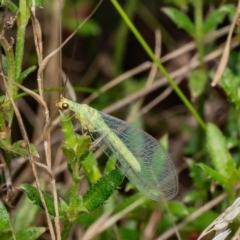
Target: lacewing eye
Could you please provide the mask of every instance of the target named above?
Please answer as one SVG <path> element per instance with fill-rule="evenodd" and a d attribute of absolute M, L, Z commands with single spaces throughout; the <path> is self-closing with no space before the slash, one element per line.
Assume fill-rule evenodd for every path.
<path fill-rule="evenodd" d="M 69 108 L 69 104 L 67 103 L 63 103 L 62 106 L 63 109 L 68 109 Z"/>

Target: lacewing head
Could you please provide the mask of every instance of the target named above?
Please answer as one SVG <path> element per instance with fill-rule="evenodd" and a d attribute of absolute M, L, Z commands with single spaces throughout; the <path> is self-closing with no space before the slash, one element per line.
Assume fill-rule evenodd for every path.
<path fill-rule="evenodd" d="M 62 96 L 61 96 L 59 101 L 56 102 L 55 106 L 60 109 L 64 110 L 69 109 L 69 104 L 67 100 L 68 99 L 66 99 Z"/>

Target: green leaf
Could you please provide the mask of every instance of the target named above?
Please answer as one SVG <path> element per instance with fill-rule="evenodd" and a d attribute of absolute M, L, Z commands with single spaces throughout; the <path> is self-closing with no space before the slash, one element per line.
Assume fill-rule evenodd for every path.
<path fill-rule="evenodd" d="M 229 179 L 225 177 L 217 171 L 213 169 L 202 163 L 201 163 L 198 165 L 202 168 L 206 175 L 214 181 L 221 185 L 222 187 L 226 188 L 229 184 Z"/>
<path fill-rule="evenodd" d="M 62 151 L 65 157 L 70 161 L 74 161 L 76 159 L 76 155 L 74 151 L 72 150 L 74 149 L 70 149 L 64 146 L 62 147 Z"/>
<path fill-rule="evenodd" d="M 234 19 L 237 9 L 235 5 L 231 4 L 226 4 L 222 6 L 221 7 L 221 11 L 223 11 L 229 14 L 229 21 L 232 22 L 234 21 Z"/>
<path fill-rule="evenodd" d="M 1 215 L 0 220 L 0 233 L 4 231 L 4 232 L 11 231 L 12 231 L 11 223 L 10 220 L 9 215 L 6 209 L 1 201 L 0 202 L 0 217 Z"/>
<path fill-rule="evenodd" d="M 86 209 L 90 212 L 94 211 L 96 209 L 101 206 L 108 200 L 111 195 L 118 187 L 122 182 L 124 178 L 124 175 L 117 169 L 115 169 L 101 178 L 93 185 L 91 187 L 83 197 L 83 202 L 81 206 L 79 206 L 79 209 L 85 208 Z"/>
<path fill-rule="evenodd" d="M 189 167 L 190 171 L 190 175 L 193 180 L 194 185 L 199 189 L 205 188 L 204 187 L 206 182 L 204 178 L 204 174 L 200 168 L 196 165 L 195 161 L 194 161 L 191 159 L 187 159 L 187 163 Z M 199 192 L 198 192 L 199 194 L 201 193 Z"/>
<path fill-rule="evenodd" d="M 206 132 L 207 147 L 209 154 L 210 154 L 212 163 L 218 174 L 222 175 L 226 178 L 231 178 L 232 175 L 235 170 L 235 163 L 234 161 L 227 150 L 226 146 L 226 142 L 225 138 L 221 132 L 218 128 L 218 127 L 211 123 L 207 124 L 207 134 Z"/>
<path fill-rule="evenodd" d="M 35 240 L 47 230 L 45 227 L 32 227 L 30 228 L 29 228 L 22 230 L 17 233 L 16 234 L 16 240 Z"/>
<path fill-rule="evenodd" d="M 226 68 L 222 77 L 220 83 L 232 103 L 238 104 L 238 82 L 237 78 L 232 72 L 229 68 Z"/>
<path fill-rule="evenodd" d="M 188 84 L 190 91 L 191 95 L 193 99 L 194 100 L 200 96 L 205 90 L 206 85 L 207 81 L 207 77 L 206 72 L 200 69 L 196 69 L 198 70 L 193 70 L 190 74 Z"/>
<path fill-rule="evenodd" d="M 236 171 L 234 171 L 234 173 L 229 176 L 231 177 L 228 178 L 224 176 L 217 171 L 213 169 L 202 163 L 198 165 L 203 169 L 203 170 L 206 174 L 208 176 L 214 181 L 221 185 L 229 195 L 231 199 L 235 199 L 236 198 L 236 194 L 235 185 L 238 183 L 240 174 Z"/>
<path fill-rule="evenodd" d="M 101 177 L 102 175 L 100 171 L 99 172 L 98 164 L 92 153 L 90 153 L 87 158 L 87 159 L 82 162 L 81 163 L 84 169 L 84 172 L 87 179 L 90 184 L 96 183 Z"/>
<path fill-rule="evenodd" d="M 217 8 L 219 9 L 216 9 L 209 14 L 204 22 L 203 29 L 204 34 L 206 34 L 210 32 L 215 30 L 217 27 L 220 22 L 221 24 L 224 18 L 227 14 L 227 12 L 226 11 L 222 11 L 222 8 Z"/>
<path fill-rule="evenodd" d="M 23 200 L 18 205 L 18 211 L 15 212 L 14 217 L 12 220 L 13 229 L 18 232 L 19 231 L 23 229 L 25 229 L 33 224 L 39 213 L 39 207 L 32 204 L 30 200 L 26 197 L 28 196 L 24 196 Z M 29 212 L 29 207 L 31 204 L 31 209 Z M 26 214 L 27 212 L 27 216 L 26 218 Z"/>
<path fill-rule="evenodd" d="M 1 148 L 12 153 L 13 155 L 19 157 L 17 156 L 29 157 L 29 155 L 26 144 L 24 140 L 21 140 L 16 142 L 11 145 L 9 145 L 9 143 L 1 139 L 0 140 L 0 148 Z M 30 150 L 32 155 L 37 157 L 39 156 L 35 146 L 32 144 L 30 144 Z"/>
<path fill-rule="evenodd" d="M 76 150 L 76 155 L 77 155 L 80 162 L 84 161 L 87 157 L 89 153 L 90 150 L 89 150 L 92 143 L 90 136 L 89 135 L 87 136 L 77 136 L 76 141 L 77 139 L 76 143 L 76 147 L 75 152 Z"/>
<path fill-rule="evenodd" d="M 85 160 L 88 157 L 89 151 L 91 144 L 91 140 L 90 136 L 80 136 L 74 133 L 74 129 L 72 124 L 71 119 L 67 114 L 60 110 L 60 114 L 62 123 L 62 127 L 65 140 L 65 143 L 62 149 L 64 154 L 68 159 L 70 161 L 76 161 L 81 162 Z"/>
<path fill-rule="evenodd" d="M 21 141 L 18 141 L 13 144 L 12 145 L 10 150 L 9 151 L 14 153 L 18 156 L 20 156 L 29 157 L 29 153 L 25 142 L 24 140 L 19 140 Z M 30 144 L 30 147 L 31 155 L 35 156 L 39 156 L 38 151 L 37 153 L 36 147 L 32 144 Z"/>
<path fill-rule="evenodd" d="M 227 138 L 227 148 L 230 149 L 237 147 L 240 145 L 240 141 L 238 139 L 234 138 Z"/>
<path fill-rule="evenodd" d="M 4 6 L 9 8 L 13 13 L 17 13 L 19 9 L 18 8 L 12 1 L 6 0 L 1 0 L 0 3 Z"/>
<path fill-rule="evenodd" d="M 167 203 L 169 211 L 174 215 L 178 216 L 183 218 L 189 215 L 189 212 L 187 208 L 183 203 L 175 201 L 170 201 Z"/>
<path fill-rule="evenodd" d="M 113 154 L 114 155 L 112 155 L 109 157 L 105 166 L 104 173 L 110 172 L 111 171 L 115 169 L 116 167 L 117 160 L 117 156 Z"/>
<path fill-rule="evenodd" d="M 189 192 L 184 196 L 183 201 L 185 203 L 194 203 L 199 200 L 202 200 L 202 196 L 198 190 L 194 190 L 190 192 Z M 204 179 L 206 183 L 206 181 L 204 178 L 203 181 Z"/>
<path fill-rule="evenodd" d="M 37 67 L 36 66 L 32 66 L 22 72 L 19 77 L 17 81 L 20 85 L 24 79 L 31 73 L 36 70 Z"/>
<path fill-rule="evenodd" d="M 136 229 L 132 229 L 128 226 L 124 226 L 126 227 L 120 227 L 118 228 L 119 234 L 120 239 L 125 240 L 123 239 L 139 240 L 141 238 L 140 233 L 141 232 L 134 230 Z"/>
<path fill-rule="evenodd" d="M 1 138 L 0 139 L 0 148 L 4 149 L 5 150 L 10 150 L 11 149 L 11 145 L 6 141 Z"/>
<path fill-rule="evenodd" d="M 157 231 L 159 234 L 166 231 L 167 230 L 172 227 L 173 223 L 175 223 L 179 220 L 181 220 L 181 218 L 179 219 L 173 215 L 167 214 L 163 214 L 162 218 L 161 219 L 161 224 L 158 224 L 158 227 Z"/>
<path fill-rule="evenodd" d="M 20 187 L 31 201 L 36 205 L 42 208 L 43 210 L 43 206 L 37 188 L 28 184 L 22 184 Z M 46 204 L 48 211 L 50 215 L 55 216 L 55 214 L 54 201 L 52 196 L 42 191 Z M 61 200 L 59 204 L 59 214 L 60 216 L 64 215 L 68 207 L 67 203 L 62 200 Z"/>
<path fill-rule="evenodd" d="M 194 36 L 195 34 L 195 29 L 193 24 L 190 18 L 184 13 L 177 9 L 169 7 L 165 8 L 163 8 L 163 12 L 180 28 L 183 28 L 189 35 Z"/>

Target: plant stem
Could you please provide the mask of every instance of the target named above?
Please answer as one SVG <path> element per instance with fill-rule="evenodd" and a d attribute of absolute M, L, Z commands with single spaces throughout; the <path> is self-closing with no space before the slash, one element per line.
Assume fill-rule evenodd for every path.
<path fill-rule="evenodd" d="M 77 205 L 79 200 L 79 186 L 81 181 L 81 177 L 79 175 L 79 166 L 77 162 L 73 162 L 73 161 L 69 164 L 71 164 L 72 174 L 72 178 L 73 182 L 71 190 L 69 205 L 69 212 L 68 216 L 69 218 L 68 220 L 73 222 L 78 214 L 76 210 L 77 209 Z"/>
<path fill-rule="evenodd" d="M 201 0 L 195 0 L 197 1 L 193 1 L 194 9 L 195 15 L 194 13 L 195 19 L 195 30 L 196 28 L 195 35 L 196 43 L 197 47 L 197 51 L 199 56 L 200 66 L 199 68 L 206 73 L 205 70 L 204 55 L 203 28 L 203 1 Z M 205 134 L 202 128 L 198 127 L 197 132 L 197 149 L 200 150 L 204 147 L 204 142 Z M 199 96 L 197 100 L 198 106 L 198 112 L 201 118 L 204 119 L 204 110 L 205 94 L 203 90 L 203 93 Z"/>
<path fill-rule="evenodd" d="M 195 37 L 196 41 L 197 49 L 199 56 L 200 66 L 203 70 L 205 68 L 204 59 L 204 50 L 203 33 L 203 17 L 202 8 L 203 8 L 202 4 L 202 0 L 195 0 L 194 2 L 193 0 L 194 6 L 195 15 L 194 13 L 195 19 L 195 30 L 196 28 Z"/>
<path fill-rule="evenodd" d="M 129 27 L 146 52 L 153 61 L 157 66 L 158 68 L 166 78 L 174 90 L 183 102 L 185 105 L 196 119 L 201 127 L 205 130 L 206 126 L 204 122 L 192 105 L 189 100 L 185 97 L 184 93 L 181 90 L 176 84 L 169 74 L 160 62 L 158 58 L 156 57 L 151 49 L 143 38 L 133 24 L 124 11 L 118 3 L 117 0 L 111 0 L 113 4 L 126 23 Z"/>
<path fill-rule="evenodd" d="M 21 0 L 19 3 L 19 11 L 17 19 L 17 26 L 18 24 L 17 32 L 16 43 L 15 62 L 15 80 L 19 79 L 20 73 L 21 73 L 23 56 L 24 50 L 24 42 L 25 36 L 26 26 L 28 22 L 30 15 L 29 7 L 27 5 L 27 1 L 25 0 Z"/>
<path fill-rule="evenodd" d="M 69 203 L 69 207 L 68 212 L 66 216 L 64 224 L 64 228 L 62 231 L 61 236 L 62 240 L 67 240 L 72 225 L 74 221 L 79 214 L 77 211 L 77 206 L 79 199 L 79 188 L 81 179 L 79 176 L 79 166 L 77 162 L 73 161 L 70 162 L 70 163 L 72 171 L 72 182 L 73 180 L 70 196 Z"/>
<path fill-rule="evenodd" d="M 68 237 L 72 224 L 74 224 L 70 221 L 65 221 L 63 230 L 61 234 L 61 239 L 63 240 L 67 240 L 68 238 Z"/>
<path fill-rule="evenodd" d="M 8 91 L 11 96 L 13 96 L 14 92 L 14 89 L 16 89 L 16 86 L 14 86 L 13 82 L 15 79 L 15 62 L 13 50 L 12 46 L 10 45 L 6 39 L 7 38 L 2 37 L 0 41 L 1 45 L 3 48 L 6 55 L 7 67 L 7 76 L 9 81 L 7 81 L 8 85 Z M 11 126 L 14 112 L 11 102 L 9 101 L 8 94 L 5 100 L 5 104 L 3 106 L 2 111 L 4 118 L 4 119 L 9 127 Z M 4 127 L 5 124 L 0 127 Z"/>

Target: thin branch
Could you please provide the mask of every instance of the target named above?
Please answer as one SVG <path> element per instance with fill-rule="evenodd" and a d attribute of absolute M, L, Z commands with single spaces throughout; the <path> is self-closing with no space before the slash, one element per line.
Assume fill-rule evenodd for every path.
<path fill-rule="evenodd" d="M 25 140 L 27 149 L 29 154 L 30 164 L 31 164 L 35 179 L 37 188 L 39 193 L 42 204 L 45 211 L 50 232 L 52 240 L 54 240 L 56 239 L 49 213 L 48 212 L 46 203 L 42 193 L 40 184 L 36 168 L 34 162 L 30 147 L 30 143 L 24 126 L 22 119 L 17 107 L 16 106 L 14 101 L 7 88 L 7 84 L 4 76 L 3 79 L 2 77 L 6 90 L 6 91 L 14 109 L 15 114 L 18 121 L 23 138 Z"/>
<path fill-rule="evenodd" d="M 28 89 L 21 85 L 17 84 L 15 84 L 30 95 L 42 106 L 44 115 L 45 117 L 45 125 L 43 133 L 44 144 L 45 154 L 47 165 L 45 169 L 49 170 L 49 175 L 51 178 L 51 182 L 53 195 L 55 211 L 55 224 L 57 235 L 57 239 L 61 238 L 60 234 L 60 230 L 59 213 L 58 200 L 56 186 L 55 180 L 51 170 L 51 151 L 50 130 L 49 125 L 50 127 L 50 121 L 48 108 L 46 103 L 42 98 L 41 96 Z M 40 164 L 41 167 L 46 166 L 44 165 Z"/>

